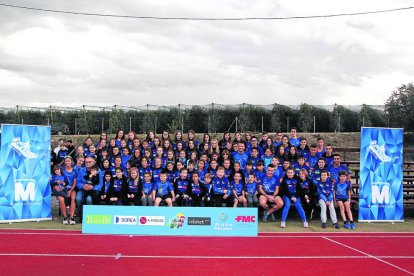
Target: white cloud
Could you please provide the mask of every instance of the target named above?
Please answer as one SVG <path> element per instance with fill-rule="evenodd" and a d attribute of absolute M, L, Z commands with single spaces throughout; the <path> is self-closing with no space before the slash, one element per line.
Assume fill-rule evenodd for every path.
<path fill-rule="evenodd" d="M 103 17 L 92 17 L 46 13 L 0 7 L 0 95 L 3 107 L 22 104 L 22 94 L 26 105 L 49 105 L 76 106 L 83 105 L 142 105 L 146 103 L 164 105 L 221 103 L 226 104 L 245 103 L 260 104 L 299 104 L 303 102 L 311 104 L 383 104 L 395 88 L 402 84 L 414 81 L 414 42 L 410 34 L 413 21 L 412 10 L 372 15 L 301 20 L 261 21 L 169 21 L 122 19 Z M 97 3 L 90 1 L 14 1 L 18 4 L 83 12 L 157 16 L 222 17 L 237 17 L 296 16 L 354 12 L 410 6 L 410 1 L 361 1 L 334 2 L 325 0 L 307 1 L 267 1 L 263 0 L 203 1 L 106 1 Z"/>

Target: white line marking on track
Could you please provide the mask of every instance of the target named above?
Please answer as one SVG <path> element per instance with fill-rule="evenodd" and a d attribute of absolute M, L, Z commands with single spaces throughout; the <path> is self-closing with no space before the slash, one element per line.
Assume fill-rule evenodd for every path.
<path fill-rule="evenodd" d="M 310 235 L 271 235 L 252 237 L 230 237 L 208 236 L 194 236 L 190 238 L 230 238 L 228 239 L 237 238 L 319 238 L 323 237 L 338 238 L 414 238 L 414 235 L 380 235 L 327 235 L 323 233 L 319 235 L 314 235 L 313 233 Z M 42 233 L 36 232 L 4 232 L 0 231 L 0 235 L 46 235 L 69 236 L 108 236 L 106 235 L 115 236 L 142 237 L 161 237 L 159 236 L 137 235 L 108 234 L 93 234 L 71 233 L 48 233 L 40 232 Z M 185 237 L 183 236 L 162 236 L 165 237 Z"/>
<path fill-rule="evenodd" d="M 393 267 L 399 270 L 409 274 L 412 275 L 414 275 L 414 273 L 400 267 L 391 263 L 381 259 L 381 257 L 377 257 L 370 254 L 357 249 L 353 247 L 331 239 L 327 237 L 321 237 L 323 238 L 334 243 L 342 246 L 357 252 L 366 256 L 374 259 L 388 265 Z"/>
<path fill-rule="evenodd" d="M 414 259 L 414 256 L 379 256 L 375 257 L 370 255 L 348 256 L 183 256 L 161 255 L 123 255 L 119 252 L 117 255 L 97 254 L 64 254 L 22 253 L 0 253 L 0 256 L 32 257 L 78 257 L 101 258 L 112 258 L 117 260 L 121 258 L 135 258 L 158 259 L 365 259 L 376 258 L 399 259 Z"/>

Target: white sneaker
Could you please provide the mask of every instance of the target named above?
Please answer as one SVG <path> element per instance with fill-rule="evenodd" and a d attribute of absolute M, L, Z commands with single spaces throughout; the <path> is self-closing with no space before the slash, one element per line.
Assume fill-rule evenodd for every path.
<path fill-rule="evenodd" d="M 63 225 L 68 225 L 68 219 L 66 216 L 63 220 Z"/>
<path fill-rule="evenodd" d="M 286 222 L 282 221 L 280 226 L 281 228 L 285 228 L 286 226 Z"/>
<path fill-rule="evenodd" d="M 76 223 L 73 217 L 72 216 L 69 220 L 69 224 L 71 225 L 75 225 Z"/>
<path fill-rule="evenodd" d="M 303 221 L 303 226 L 304 228 L 308 228 L 309 226 L 308 222 L 306 220 L 304 223 Z"/>

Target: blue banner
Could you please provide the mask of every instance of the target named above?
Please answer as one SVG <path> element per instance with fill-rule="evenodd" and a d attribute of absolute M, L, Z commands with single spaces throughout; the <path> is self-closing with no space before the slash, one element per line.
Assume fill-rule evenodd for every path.
<path fill-rule="evenodd" d="M 360 168 L 359 210 L 359 221 L 403 221 L 403 129 L 375 128 L 362 128 L 361 133 Z"/>
<path fill-rule="evenodd" d="M 196 207 L 149 207 L 127 206 L 104 206 L 84 205 L 82 231 L 84 233 L 111 234 L 163 235 L 196 236 L 258 236 L 258 223 L 257 208 L 218 208 Z"/>
<path fill-rule="evenodd" d="M 0 222 L 25 221 L 51 219 L 51 192 L 49 183 L 50 173 L 50 138 L 51 132 L 50 127 L 38 126 L 10 125 L 2 125 L 1 131 L 2 135 L 1 139 L 0 158 Z"/>

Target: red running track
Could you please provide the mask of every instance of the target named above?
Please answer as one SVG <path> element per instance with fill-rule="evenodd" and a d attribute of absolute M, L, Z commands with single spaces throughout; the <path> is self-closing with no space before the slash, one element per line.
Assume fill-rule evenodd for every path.
<path fill-rule="evenodd" d="M 4 275 L 86 275 L 138 275 L 147 275 L 157 273 L 167 273 L 171 275 L 209 275 L 216 273 L 223 275 L 253 275 L 298 274 L 319 275 L 323 273 L 337 275 L 388 275 L 414 275 L 414 233 L 262 233 L 257 237 L 240 238 L 216 237 L 172 237 L 150 236 L 84 235 L 79 231 L 13 230 L 2 229 L 0 233 L 0 258 L 1 270 Z"/>

